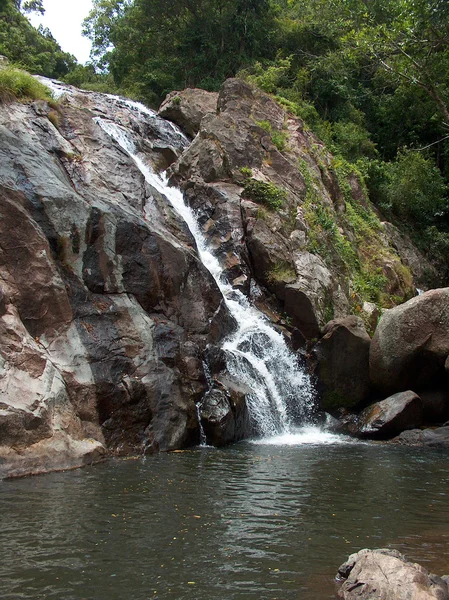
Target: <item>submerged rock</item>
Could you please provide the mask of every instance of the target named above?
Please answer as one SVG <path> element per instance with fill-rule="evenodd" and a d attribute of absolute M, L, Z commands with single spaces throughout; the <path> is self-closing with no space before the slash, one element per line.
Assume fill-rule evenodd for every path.
<path fill-rule="evenodd" d="M 447 582 L 442 578 L 428 572 L 424 567 L 409 561 L 398 551 L 389 549 L 378 549 L 374 550 L 364 549 L 352 555 L 338 570 L 337 579 L 339 584 L 338 597 L 347 600 L 449 600 L 449 592 Z"/>

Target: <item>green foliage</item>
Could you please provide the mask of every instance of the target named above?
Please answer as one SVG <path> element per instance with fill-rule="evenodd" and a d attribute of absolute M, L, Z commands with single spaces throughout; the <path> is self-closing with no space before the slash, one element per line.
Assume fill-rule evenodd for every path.
<path fill-rule="evenodd" d="M 51 91 L 28 73 L 22 70 L 12 67 L 0 68 L 0 102 L 5 102 L 12 101 L 16 99 L 23 100 L 33 99 L 51 100 Z"/>
<path fill-rule="evenodd" d="M 31 72 L 50 77 L 60 78 L 69 72 L 76 64 L 76 59 L 71 55 L 62 51 L 60 47 L 48 29 L 32 27 L 27 18 L 20 13 L 16 2 L 8 0 L 0 5 L 0 54 L 4 55 L 13 63 Z M 27 2 L 23 7 L 32 10 L 40 10 L 41 2 Z"/>
<path fill-rule="evenodd" d="M 271 140 L 278 150 L 282 152 L 286 149 L 288 137 L 286 131 L 281 131 L 274 129 L 269 121 L 256 121 L 256 124 L 266 131 L 266 132 L 270 134 Z"/>
<path fill-rule="evenodd" d="M 272 42 L 276 28 L 275 11 L 269 0 L 230 0 L 226 3 L 219 0 L 193 0 L 189 2 L 182 0 L 95 0 L 94 7 L 85 24 L 86 34 L 92 39 L 94 54 L 100 65 L 108 68 L 118 86 L 132 89 L 148 102 L 158 103 L 168 91 L 189 86 L 213 90 L 218 89 L 225 78 L 232 76 L 249 62 L 272 56 L 274 48 Z"/>
<path fill-rule="evenodd" d="M 245 182 L 243 195 L 247 198 L 257 203 L 265 206 L 271 210 L 277 211 L 282 207 L 287 197 L 287 192 L 270 182 L 268 183 L 251 178 Z"/>
<path fill-rule="evenodd" d="M 240 170 L 240 173 L 246 177 L 252 177 L 252 169 L 248 167 L 242 167 L 238 170 Z"/>
<path fill-rule="evenodd" d="M 421 153 L 414 151 L 402 151 L 394 162 L 384 164 L 384 181 L 381 187 L 381 202 L 382 208 L 390 210 L 397 216 L 417 222 L 422 226 L 434 222 L 436 218 L 447 211 L 448 205 L 446 197 L 447 189 L 441 174 L 432 161 L 424 157 Z"/>
<path fill-rule="evenodd" d="M 285 261 L 278 261 L 274 266 L 267 274 L 267 279 L 270 283 L 285 282 L 291 282 L 296 280 L 296 274 L 295 270 L 291 264 Z"/>

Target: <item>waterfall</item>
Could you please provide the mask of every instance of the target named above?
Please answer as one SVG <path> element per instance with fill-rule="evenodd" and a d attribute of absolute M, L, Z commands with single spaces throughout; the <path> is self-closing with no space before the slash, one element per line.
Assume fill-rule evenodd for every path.
<path fill-rule="evenodd" d="M 297 423 L 307 421 L 313 407 L 313 389 L 308 375 L 299 368 L 296 358 L 289 350 L 282 335 L 273 328 L 266 317 L 252 305 L 244 294 L 234 289 L 224 277 L 222 268 L 217 259 L 208 248 L 192 209 L 185 204 L 181 190 L 169 186 L 166 175 L 154 173 L 138 154 L 131 137 L 125 128 L 102 117 L 95 117 L 95 122 L 120 145 L 135 162 L 149 184 L 168 199 L 174 208 L 185 221 L 196 241 L 200 259 L 215 279 L 230 312 L 238 324 L 237 330 L 226 339 L 222 347 L 226 354 L 227 369 L 236 382 L 251 391 L 245 395 L 249 414 L 256 435 L 267 437 L 292 433 Z M 149 109 L 133 102 L 132 108 L 149 114 Z M 175 133 L 180 130 L 169 124 Z"/>

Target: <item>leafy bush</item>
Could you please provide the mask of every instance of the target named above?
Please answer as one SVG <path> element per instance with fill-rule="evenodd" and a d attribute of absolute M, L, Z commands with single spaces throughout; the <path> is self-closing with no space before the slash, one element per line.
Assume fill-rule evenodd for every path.
<path fill-rule="evenodd" d="M 242 167 L 239 169 L 241 174 L 242 174 L 246 177 L 252 177 L 252 169 L 249 167 Z"/>
<path fill-rule="evenodd" d="M 0 102 L 9 102 L 15 99 L 32 99 L 51 100 L 51 94 L 50 90 L 27 72 L 13 67 L 0 68 Z"/>
<path fill-rule="evenodd" d="M 244 190 L 244 196 L 249 199 L 257 203 L 265 206 L 272 210 L 279 210 L 283 205 L 287 197 L 287 192 L 270 182 L 268 183 L 251 178 L 245 183 Z"/>
<path fill-rule="evenodd" d="M 418 151 L 407 150 L 401 152 L 393 163 L 386 163 L 379 161 L 371 161 L 368 165 L 368 184 L 371 198 L 387 214 L 392 213 L 398 217 L 413 221 L 420 230 L 433 223 L 448 210 L 448 203 L 446 198 L 447 187 L 441 174 L 431 159 L 426 158 Z"/>

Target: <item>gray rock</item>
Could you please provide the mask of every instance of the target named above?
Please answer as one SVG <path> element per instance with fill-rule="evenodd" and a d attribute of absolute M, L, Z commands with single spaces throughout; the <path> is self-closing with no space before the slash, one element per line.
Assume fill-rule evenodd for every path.
<path fill-rule="evenodd" d="M 408 388 L 422 389 L 432 384 L 434 379 L 444 373 L 444 365 L 449 352 L 449 287 L 429 291 L 403 304 L 385 312 L 378 326 L 372 341 L 370 352 L 370 369 L 372 382 L 385 392 L 400 391 Z"/>
<path fill-rule="evenodd" d="M 410 562 L 401 554 L 397 551 L 388 549 L 378 549 L 374 550 L 364 549 L 353 555 L 338 569 L 337 580 L 339 584 L 338 597 L 347 600 L 442 600 L 447 600 L 449 596 L 447 583 L 441 578 L 428 572 L 425 568 L 415 563 Z"/>
<path fill-rule="evenodd" d="M 242 439 L 248 435 L 249 431 L 249 418 L 244 393 L 235 389 L 226 388 L 221 385 L 215 384 L 214 388 L 207 392 L 200 405 L 200 414 L 204 432 L 208 443 L 217 446 L 222 446 Z"/>
<path fill-rule="evenodd" d="M 424 390 L 419 393 L 423 406 L 423 418 L 425 423 L 430 424 L 441 424 L 449 419 L 449 390 L 440 389 L 432 390 Z"/>
<path fill-rule="evenodd" d="M 188 135 L 193 137 L 198 133 L 202 119 L 207 114 L 217 112 L 218 93 L 210 92 L 200 89 L 192 89 L 188 88 L 182 91 L 174 91 L 169 93 L 161 105 L 158 112 L 159 116 L 169 120 L 176 124 Z"/>
<path fill-rule="evenodd" d="M 436 447 L 449 448 L 449 426 L 445 426 L 433 429 L 416 429 L 402 432 L 400 435 L 392 440 L 393 443 L 398 443 L 403 445 Z"/>
<path fill-rule="evenodd" d="M 148 185 L 132 160 L 92 119 L 101 114 L 127 130 L 143 160 L 155 166 L 161 163 L 165 149 L 174 148 L 178 155 L 186 145 L 186 139 L 156 115 L 140 113 L 124 101 L 69 88 L 59 109 L 61 122 L 57 130 L 49 120 L 46 108 L 16 103 L 0 107 L 0 278 L 2 285 L 0 304 L 0 457 L 3 477 L 83 465 L 100 459 L 107 451 L 122 454 L 182 448 L 199 442 L 199 428 L 196 405 L 207 389 L 200 356 L 208 342 L 218 342 L 234 326 L 213 278 L 198 259 L 193 238 L 166 199 Z M 156 141 L 155 129 L 163 128 Z"/>
<path fill-rule="evenodd" d="M 323 410 L 329 410 L 341 407 L 350 408 L 367 399 L 370 388 L 369 367 L 369 351 L 371 340 L 366 331 L 362 320 L 354 316 L 330 321 L 323 330 L 323 336 L 314 347 L 313 354 L 317 364 L 315 372 L 318 378 L 321 395 L 321 406 Z"/>

